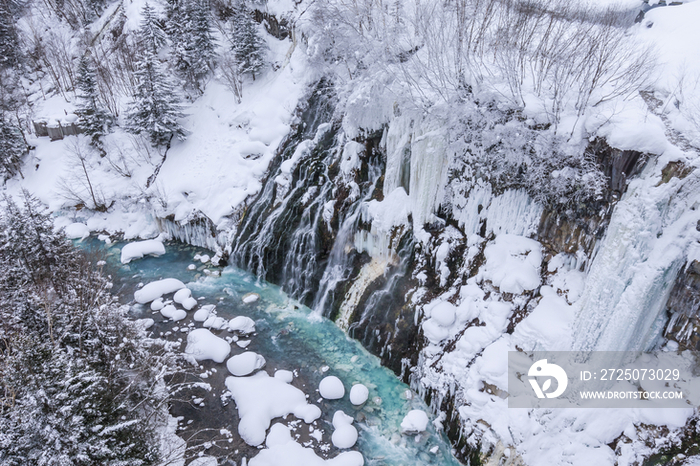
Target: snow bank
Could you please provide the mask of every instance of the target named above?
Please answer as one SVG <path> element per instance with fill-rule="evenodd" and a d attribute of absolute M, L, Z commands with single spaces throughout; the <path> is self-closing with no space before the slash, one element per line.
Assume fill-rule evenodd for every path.
<path fill-rule="evenodd" d="M 87 225 L 80 223 L 73 223 L 67 226 L 66 226 L 64 230 L 65 234 L 68 239 L 84 239 L 90 235 L 90 231 Z"/>
<path fill-rule="evenodd" d="M 134 297 L 135 301 L 141 304 L 145 304 L 163 296 L 165 294 L 172 293 L 186 287 L 180 280 L 168 278 L 150 283 L 134 293 Z"/>
<path fill-rule="evenodd" d="M 235 376 L 246 376 L 264 367 L 266 361 L 264 357 L 254 352 L 247 352 L 231 357 L 227 362 L 227 367 L 230 373 Z"/>
<path fill-rule="evenodd" d="M 210 360 L 220 363 L 224 361 L 230 352 L 230 346 L 228 342 L 216 336 L 207 329 L 195 329 L 188 334 L 187 341 L 187 346 L 184 353 L 193 355 L 197 361 Z"/>
<path fill-rule="evenodd" d="M 266 444 L 267 448 L 260 451 L 260 453 L 249 461 L 248 466 L 364 466 L 364 460 L 361 453 L 356 451 L 344 452 L 331 459 L 325 460 L 317 456 L 312 449 L 303 447 L 292 439 L 289 428 L 282 424 L 277 423 L 271 427 L 270 432 L 267 437 Z"/>
<path fill-rule="evenodd" d="M 158 240 L 148 240 L 144 241 L 134 242 L 125 245 L 122 249 L 121 254 L 121 264 L 128 264 L 131 260 L 143 258 L 146 255 L 150 255 L 159 256 L 165 254 L 165 248 L 162 242 Z"/>
<path fill-rule="evenodd" d="M 404 418 L 401 423 L 400 427 L 402 433 L 418 433 L 423 432 L 426 430 L 429 420 L 428 416 L 424 411 L 418 410 L 411 410 Z"/>
<path fill-rule="evenodd" d="M 293 414 L 308 423 L 320 417 L 321 411 L 316 407 L 310 408 L 306 400 L 306 395 L 300 390 L 277 378 L 271 377 L 263 370 L 249 377 L 230 377 L 226 378 L 226 384 L 237 407 L 240 420 L 238 427 L 238 431 L 241 437 L 248 445 L 255 446 L 262 444 L 265 439 L 265 432 L 269 427 L 272 419 Z M 308 414 L 312 411 L 319 416 L 314 418 Z M 284 462 L 275 464 L 290 464 Z"/>
<path fill-rule="evenodd" d="M 332 376 L 328 376 L 321 380 L 319 387 L 319 391 L 322 397 L 330 400 L 339 399 L 343 397 L 345 393 L 345 389 L 342 382 L 338 377 Z"/>

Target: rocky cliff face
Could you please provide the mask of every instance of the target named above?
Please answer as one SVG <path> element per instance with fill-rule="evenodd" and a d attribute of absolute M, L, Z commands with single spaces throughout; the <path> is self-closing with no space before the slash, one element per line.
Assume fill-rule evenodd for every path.
<path fill-rule="evenodd" d="M 463 409 L 470 389 L 504 399 L 507 395 L 496 380 L 471 377 L 480 370 L 479 361 L 505 336 L 519 349 L 545 348 L 567 350 L 576 345 L 577 334 L 588 332 L 586 344 L 604 344 L 612 327 L 606 319 L 629 322 L 643 337 L 642 341 L 619 331 L 620 350 L 654 346 L 666 324 L 666 307 L 672 314 L 665 334 L 686 347 L 698 347 L 700 269 L 695 262 L 678 273 L 687 253 L 680 251 L 675 258 L 649 272 L 653 285 L 635 284 L 633 275 L 616 289 L 596 295 L 596 289 L 624 275 L 618 268 L 636 269 L 664 245 L 647 238 L 663 239 L 664 227 L 681 221 L 683 206 L 674 205 L 677 193 L 691 186 L 690 169 L 676 162 L 666 163 L 639 152 L 612 148 L 601 138 L 588 143 L 583 160 L 601 176 L 595 196 L 580 198 L 568 186 L 541 197 L 521 170 L 533 170 L 531 165 L 492 177 L 485 171 L 484 158 L 463 156 L 475 147 L 473 140 L 466 153 L 453 150 L 452 135 L 440 130 L 441 119 L 396 117 L 382 130 L 348 137 L 331 83 L 321 80 L 298 111 L 296 124 L 272 163 L 261 193 L 230 221 L 234 227 L 224 234 L 210 227 L 184 229 L 162 221 L 177 236 L 206 245 L 215 240 L 220 250 L 230 252 L 229 261 L 283 287 L 285 291 L 317 312 L 332 319 L 424 397 L 435 411 L 444 413 L 443 424 L 461 460 L 472 464 L 504 458 L 506 447 L 490 433 L 489 421 Z M 571 316 L 558 335 L 556 321 L 552 335 L 533 334 L 527 317 L 554 301 L 563 313 Z M 596 313 L 599 306 L 614 311 L 641 285 L 649 296 L 638 302 L 640 316 L 623 317 Z M 493 269 L 499 261 L 532 268 L 514 284 L 501 279 Z M 447 322 L 439 321 L 434 310 L 441 303 L 450 308 Z M 651 226 L 623 228 L 640 215 Z M 566 167 L 546 167 L 545 174 L 555 179 Z M 634 263 L 614 261 L 615 251 Z M 577 202 L 561 201 L 564 192 Z M 629 194 L 630 181 L 641 177 Z M 523 129 L 535 137 L 539 129 Z M 583 292 L 587 280 L 592 291 Z"/>

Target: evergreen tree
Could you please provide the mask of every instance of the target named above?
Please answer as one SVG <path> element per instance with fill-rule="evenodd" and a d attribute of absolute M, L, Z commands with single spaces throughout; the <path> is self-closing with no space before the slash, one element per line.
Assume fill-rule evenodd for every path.
<path fill-rule="evenodd" d="M 95 70 L 87 56 L 83 56 L 80 61 L 78 72 L 78 78 L 77 83 L 79 102 L 76 114 L 80 117 L 79 122 L 85 134 L 89 136 L 91 140 L 91 144 L 99 150 L 103 156 L 105 155 L 102 138 L 108 132 L 113 120 L 113 116 L 99 104 Z"/>
<path fill-rule="evenodd" d="M 211 12 L 207 0 L 170 0 L 168 7 L 169 19 L 167 25 L 168 34 L 171 40 L 173 61 L 175 68 L 185 81 L 186 86 L 196 89 L 201 90 L 201 83 L 211 70 L 215 55 L 215 41 L 212 34 L 210 19 Z"/>
<path fill-rule="evenodd" d="M 138 33 L 137 38 L 140 47 L 157 56 L 159 52 L 166 43 L 166 35 L 153 8 L 146 2 L 142 10 L 142 19 Z"/>
<path fill-rule="evenodd" d="M 234 14 L 232 18 L 233 33 L 232 38 L 232 49 L 234 53 L 239 72 L 242 74 L 250 73 L 255 81 L 256 74 L 259 74 L 265 63 L 264 56 L 264 50 L 265 44 L 263 39 L 259 35 L 257 26 L 252 17 L 251 13 L 242 1 L 234 9 Z"/>
<path fill-rule="evenodd" d="M 19 64 L 20 58 L 20 50 L 18 37 L 15 25 L 15 21 L 9 0 L 0 1 L 0 69 L 15 67 Z"/>
<path fill-rule="evenodd" d="M 158 59 L 157 54 L 165 39 L 165 34 L 158 24 L 150 7 L 146 4 L 144 8 L 143 19 L 139 33 L 140 55 L 137 60 L 135 76 L 137 80 L 137 85 L 132 106 L 127 117 L 130 130 L 136 133 L 146 133 L 154 145 L 163 145 L 168 143 L 174 135 L 179 139 L 184 139 L 184 131 L 177 120 L 182 117 L 180 102 L 173 85 Z"/>
<path fill-rule="evenodd" d="M 55 232 L 50 218 L 37 201 L 26 194 L 23 209 L 8 199 L 0 215 L 0 465 L 117 466 L 143 466 L 157 463 L 158 445 L 153 429 L 163 405 L 173 395 L 159 383 L 165 374 L 173 374 L 181 369 L 179 364 L 165 343 L 146 339 L 145 334 L 126 317 L 127 308 L 119 305 L 108 292 L 109 282 L 95 269 L 94 262 L 72 248 L 62 232 Z"/>
<path fill-rule="evenodd" d="M 0 114 L 0 170 L 2 170 L 4 179 L 6 180 L 19 173 L 21 176 L 21 160 L 23 156 L 27 151 L 27 145 L 19 127 L 11 122 L 6 114 Z"/>

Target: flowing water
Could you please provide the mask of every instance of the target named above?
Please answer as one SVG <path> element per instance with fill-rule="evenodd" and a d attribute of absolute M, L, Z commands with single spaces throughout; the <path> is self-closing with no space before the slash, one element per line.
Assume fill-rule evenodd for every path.
<path fill-rule="evenodd" d="M 356 447 L 362 454 L 367 465 L 459 465 L 451 453 L 449 441 L 430 424 L 428 431 L 416 437 L 399 434 L 399 423 L 410 409 L 429 410 L 421 400 L 390 371 L 379 364 L 379 359 L 369 353 L 356 341 L 351 339 L 333 323 L 287 297 L 278 287 L 262 281 L 247 272 L 232 267 L 222 268 L 206 267 L 192 259 L 196 253 L 204 254 L 208 251 L 179 243 L 166 243 L 166 255 L 156 258 L 150 256 L 123 266 L 119 262 L 120 244 L 106 246 L 107 261 L 113 272 L 114 290 L 124 302 L 130 302 L 137 286 L 162 278 L 177 278 L 186 283 L 201 305 L 215 303 L 218 315 L 227 319 L 237 315 L 249 316 L 256 321 L 257 331 L 247 349 L 263 355 L 267 361 L 266 369 L 271 375 L 276 368 L 296 371 L 295 385 L 309 395 L 309 402 L 316 404 L 324 411 L 317 425 L 326 432 L 317 451 L 332 457 L 337 453 L 333 446 L 322 445 L 333 431 L 330 421 L 335 411 L 340 409 L 353 416 L 360 434 Z M 184 321 L 169 323 L 148 308 L 137 305 L 132 308 L 135 317 L 150 317 L 157 320 L 152 332 L 186 340 L 187 329 L 201 326 L 201 322 L 192 324 L 192 310 Z M 346 388 L 346 396 L 340 400 L 321 400 L 316 390 L 321 379 L 329 375 L 339 376 Z M 361 407 L 351 406 L 347 395 L 352 383 L 364 383 L 370 390 L 369 400 Z M 216 368 L 218 376 L 205 379 L 212 384 L 221 383 L 227 373 L 225 365 L 211 363 L 204 368 Z M 241 297 L 252 292 L 259 294 L 260 298 L 256 303 L 244 304 Z M 230 410 L 209 411 L 209 415 L 233 417 Z M 87 248 L 104 248 L 103 244 L 94 240 L 83 244 Z M 235 435 L 237 418 L 224 421 Z M 240 455 L 254 456 L 256 449 L 241 449 Z M 224 393 L 226 387 L 214 386 L 213 393 Z M 245 351 L 233 344 L 231 355 Z M 215 276 L 205 274 L 205 269 L 221 275 Z M 198 266 L 196 270 L 186 269 L 192 263 Z M 214 397 L 210 403 L 221 403 Z M 230 334 L 223 330 L 221 337 Z M 235 455 L 229 456 L 238 463 Z"/>

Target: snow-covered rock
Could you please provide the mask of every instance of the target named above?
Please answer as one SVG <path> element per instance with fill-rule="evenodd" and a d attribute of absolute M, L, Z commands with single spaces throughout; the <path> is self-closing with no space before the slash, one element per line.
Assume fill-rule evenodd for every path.
<path fill-rule="evenodd" d="M 249 377 L 228 377 L 225 384 L 229 390 L 238 410 L 240 421 L 238 425 L 238 431 L 241 437 L 248 445 L 255 446 L 262 444 L 265 440 L 265 434 L 270 425 L 272 419 L 292 414 L 310 423 L 321 415 L 319 407 L 309 409 L 305 394 L 300 390 L 277 378 L 271 377 L 264 371 L 260 371 Z M 309 414 L 319 415 L 318 417 L 310 416 Z"/>
<path fill-rule="evenodd" d="M 316 455 L 313 449 L 304 447 L 293 440 L 289 428 L 283 424 L 277 423 L 272 426 L 265 442 L 267 448 L 262 450 L 248 462 L 248 466 L 364 466 L 364 460 L 362 454 L 356 451 L 343 452 L 333 458 L 325 460 Z"/>
<path fill-rule="evenodd" d="M 255 302 L 259 300 L 260 296 L 256 293 L 249 293 L 244 296 L 243 295 L 242 301 L 247 304 Z"/>
<path fill-rule="evenodd" d="M 265 365 L 266 361 L 264 357 L 254 352 L 249 351 L 232 357 L 227 362 L 227 367 L 230 373 L 235 376 L 247 376 L 260 369 Z"/>
<path fill-rule="evenodd" d="M 361 384 L 355 384 L 351 388 L 349 397 L 352 404 L 355 405 L 361 405 L 367 401 L 369 394 L 369 390 L 365 385 Z"/>
<path fill-rule="evenodd" d="M 344 412 L 339 410 L 335 412 L 332 422 L 334 429 L 332 436 L 332 443 L 338 448 L 345 449 L 350 448 L 355 445 L 358 437 L 358 433 L 356 429 L 352 424 L 354 420 L 351 416 L 346 415 Z"/>
<path fill-rule="evenodd" d="M 185 287 L 184 283 L 174 278 L 167 278 L 165 279 L 149 283 L 134 293 L 134 297 L 135 301 L 141 304 L 145 304 L 163 296 L 164 294 L 173 293 Z"/>
<path fill-rule="evenodd" d="M 187 346 L 185 350 L 185 354 L 191 354 L 197 361 L 210 360 L 220 363 L 224 361 L 230 352 L 230 344 L 223 339 L 218 337 L 206 329 L 195 329 L 188 334 L 187 341 Z"/>
<path fill-rule="evenodd" d="M 404 418 L 401 423 L 400 427 L 402 433 L 410 434 L 424 432 L 428 426 L 429 420 L 428 415 L 424 411 L 420 410 L 411 410 Z"/>
<path fill-rule="evenodd" d="M 182 302 L 182 304 L 183 308 L 189 311 L 190 310 L 197 306 L 197 301 L 194 297 L 190 297 L 186 299 Z"/>
<path fill-rule="evenodd" d="M 187 298 L 191 297 L 191 290 L 187 288 L 183 288 L 176 292 L 173 297 L 173 301 L 179 304 L 182 304 Z"/>
<path fill-rule="evenodd" d="M 133 260 L 142 258 L 147 255 L 159 256 L 165 254 L 165 248 L 162 242 L 158 240 L 144 240 L 146 241 L 133 242 L 125 245 L 121 251 L 121 263 L 126 264 Z"/>
<path fill-rule="evenodd" d="M 195 312 L 193 316 L 193 320 L 197 322 L 203 322 L 207 320 L 212 312 L 216 306 L 211 304 L 203 306 Z"/>
<path fill-rule="evenodd" d="M 238 316 L 231 319 L 228 324 L 230 331 L 239 333 L 245 335 L 255 332 L 255 321 L 247 316 Z"/>
<path fill-rule="evenodd" d="M 343 383 L 338 377 L 334 376 L 326 376 L 319 384 L 319 391 L 322 397 L 330 400 L 339 399 L 343 397 L 345 393 L 345 389 Z"/>

